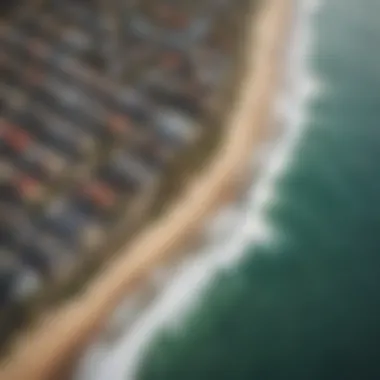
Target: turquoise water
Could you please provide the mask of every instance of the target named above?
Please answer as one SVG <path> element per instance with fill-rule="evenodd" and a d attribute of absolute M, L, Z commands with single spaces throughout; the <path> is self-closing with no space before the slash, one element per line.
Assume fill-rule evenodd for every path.
<path fill-rule="evenodd" d="M 113 343 L 101 340 L 88 351 L 76 378 L 80 380 L 179 380 L 231 380 L 301 380 L 380 379 L 380 175 L 378 169 L 380 151 L 380 0 L 324 0 L 300 0 L 294 20 L 294 29 L 288 46 L 283 87 L 275 112 L 282 138 L 275 142 L 261 173 L 253 179 L 249 193 L 218 218 L 222 225 L 212 232 L 210 240 L 195 259 L 186 263 L 176 276 L 162 290 L 159 297 L 142 313 L 128 331 L 125 320 Z M 126 312 L 121 308 L 118 313 L 125 319 Z M 258 161 L 254 151 L 252 161 Z"/>
<path fill-rule="evenodd" d="M 319 90 L 298 110 L 300 117 L 288 120 L 298 125 L 297 141 L 293 146 L 287 167 L 278 175 L 273 188 L 273 196 L 263 211 L 270 232 L 264 241 L 252 243 L 244 248 L 244 258 L 231 269 L 220 273 L 199 302 L 187 315 L 180 329 L 164 328 L 149 347 L 137 376 L 141 380 L 232 379 L 380 379 L 380 174 L 379 170 L 380 150 L 380 2 L 376 0 L 328 0 L 323 3 L 308 22 L 313 29 L 314 41 L 311 51 L 303 51 L 302 59 L 319 83 Z M 306 80 L 297 77 L 299 68 L 295 63 L 290 75 L 297 81 Z"/>

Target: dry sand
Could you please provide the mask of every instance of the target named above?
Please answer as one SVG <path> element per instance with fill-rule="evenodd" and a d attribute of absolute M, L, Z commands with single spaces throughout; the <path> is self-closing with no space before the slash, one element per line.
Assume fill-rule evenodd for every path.
<path fill-rule="evenodd" d="M 247 49 L 247 55 L 249 71 L 241 89 L 236 107 L 230 115 L 229 126 L 220 147 L 209 166 L 203 170 L 177 203 L 173 205 L 164 216 L 144 230 L 129 247 L 127 252 L 121 252 L 88 286 L 85 290 L 74 299 L 54 312 L 46 316 L 27 334 L 23 334 L 15 343 L 11 353 L 0 369 L 0 380 L 45 380 L 62 378 L 57 375 L 77 357 L 91 337 L 104 326 L 105 322 L 120 301 L 158 264 L 170 258 L 181 245 L 196 234 L 213 211 L 233 195 L 240 180 L 248 170 L 249 160 L 253 150 L 263 139 L 269 122 L 270 108 L 276 88 L 282 54 L 282 49 L 292 9 L 292 0 L 265 0 L 260 15 L 255 15 L 255 24 L 252 28 L 251 50 Z"/>

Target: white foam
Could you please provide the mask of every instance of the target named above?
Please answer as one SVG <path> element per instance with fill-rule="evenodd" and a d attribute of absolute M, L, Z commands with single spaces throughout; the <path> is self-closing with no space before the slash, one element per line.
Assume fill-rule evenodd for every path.
<path fill-rule="evenodd" d="M 306 64 L 311 45 L 311 33 L 310 28 L 311 18 L 318 8 L 319 2 L 311 0 L 301 2 L 299 7 L 286 69 L 288 75 L 284 84 L 284 89 L 274 110 L 279 113 L 277 120 L 284 120 L 284 137 L 276 144 L 272 152 L 268 154 L 269 161 L 259 178 L 257 185 L 253 184 L 249 190 L 249 196 L 243 207 L 237 205 L 221 212 L 208 229 L 208 243 L 191 259 L 187 259 L 172 278 L 165 284 L 160 294 L 138 319 L 131 330 L 114 345 L 108 347 L 107 352 L 92 359 L 89 351 L 76 379 L 85 380 L 105 380 L 110 378 L 114 380 L 136 379 L 138 370 L 144 359 L 145 352 L 159 332 L 163 329 L 180 329 L 186 322 L 186 316 L 201 302 L 207 287 L 221 271 L 233 270 L 245 255 L 247 246 L 253 247 L 258 244 L 272 244 L 276 239 L 276 227 L 267 215 L 268 208 L 278 200 L 279 196 L 276 184 L 287 170 L 292 160 L 292 155 L 307 120 L 306 110 L 308 101 L 318 93 L 317 79 L 312 78 Z"/>

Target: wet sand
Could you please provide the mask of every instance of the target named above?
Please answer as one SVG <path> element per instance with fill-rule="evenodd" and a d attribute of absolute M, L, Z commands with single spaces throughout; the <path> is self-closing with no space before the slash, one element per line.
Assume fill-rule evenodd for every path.
<path fill-rule="evenodd" d="M 129 246 L 128 250 L 119 254 L 82 292 L 67 304 L 41 318 L 40 322 L 16 340 L 8 359 L 4 361 L 0 370 L 0 380 L 37 380 L 60 379 L 64 372 L 89 341 L 103 326 L 120 301 L 140 283 L 157 265 L 169 259 L 189 239 L 194 238 L 209 216 L 222 204 L 231 199 L 242 184 L 241 180 L 248 171 L 252 151 L 265 138 L 270 115 L 270 109 L 277 85 L 278 76 L 282 61 L 282 49 L 291 13 L 292 0 L 265 0 L 259 15 L 254 15 L 255 23 L 252 27 L 251 51 L 247 48 L 247 58 L 250 69 L 240 90 L 238 102 L 231 112 L 227 130 L 218 149 L 210 163 L 187 188 L 178 202 L 172 205 L 162 217 L 144 230 Z"/>

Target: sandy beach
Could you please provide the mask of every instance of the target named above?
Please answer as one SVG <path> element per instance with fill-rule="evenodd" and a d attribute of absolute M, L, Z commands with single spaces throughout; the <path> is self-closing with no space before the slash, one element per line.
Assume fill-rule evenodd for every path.
<path fill-rule="evenodd" d="M 231 112 L 226 131 L 221 144 L 210 163 L 187 188 L 178 202 L 172 205 L 161 218 L 150 225 L 130 244 L 128 250 L 117 255 L 92 282 L 88 284 L 87 288 L 67 304 L 41 318 L 40 322 L 16 341 L 7 360 L 3 362 L 0 372 L 0 379 L 25 380 L 37 380 L 60 379 L 59 373 L 71 362 L 75 359 L 91 337 L 104 326 L 105 322 L 121 300 L 139 284 L 157 265 L 169 259 L 187 241 L 195 236 L 202 227 L 206 219 L 222 204 L 232 197 L 247 172 L 252 151 L 265 137 L 270 115 L 271 106 L 277 87 L 281 65 L 282 49 L 292 10 L 292 0 L 265 0 L 259 15 L 254 16 L 255 22 L 251 29 L 251 49 L 247 49 L 248 71 L 239 93 L 235 108 Z"/>

